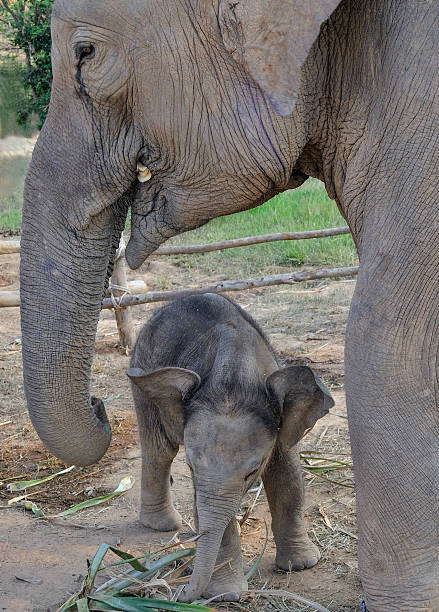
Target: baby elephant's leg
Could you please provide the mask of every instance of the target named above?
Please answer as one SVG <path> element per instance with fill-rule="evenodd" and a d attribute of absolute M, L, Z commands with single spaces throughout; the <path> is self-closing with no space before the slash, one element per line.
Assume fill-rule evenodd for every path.
<path fill-rule="evenodd" d="M 319 550 L 311 541 L 306 532 L 304 521 L 304 482 L 297 449 L 283 449 L 277 446 L 263 476 L 264 485 L 267 496 L 272 517 L 272 528 L 277 548 L 276 563 L 279 568 L 287 571 L 292 570 L 300 570 L 314 566 L 320 558 Z"/>
<path fill-rule="evenodd" d="M 141 498 L 140 521 L 144 526 L 160 531 L 176 531 L 182 527 L 181 517 L 172 504 L 170 487 L 171 465 L 176 455 L 178 450 L 170 444 L 157 424 L 150 421 L 146 422 L 144 410 L 137 409 L 137 413 L 142 456 Z"/>
<path fill-rule="evenodd" d="M 215 595 L 226 594 L 220 599 L 226 601 L 238 601 L 240 596 L 241 591 L 247 590 L 248 584 L 243 572 L 241 543 L 238 524 L 235 516 L 228 525 L 224 533 L 216 563 L 216 568 L 222 564 L 225 565 L 214 573 L 205 593 L 205 597 L 211 597 Z"/>

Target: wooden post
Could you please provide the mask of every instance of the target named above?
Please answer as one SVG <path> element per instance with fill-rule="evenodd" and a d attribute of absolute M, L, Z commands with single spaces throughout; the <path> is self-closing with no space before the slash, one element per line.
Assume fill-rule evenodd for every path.
<path fill-rule="evenodd" d="M 128 289 L 124 254 L 125 248 L 124 238 L 122 234 L 117 252 L 116 252 L 114 268 L 113 274 L 110 280 L 110 290 L 112 297 L 110 298 L 114 308 L 115 315 L 119 336 L 119 340 L 120 344 L 127 354 L 130 349 L 134 346 L 134 332 L 130 308 L 119 306 L 121 298 L 127 294 Z"/>

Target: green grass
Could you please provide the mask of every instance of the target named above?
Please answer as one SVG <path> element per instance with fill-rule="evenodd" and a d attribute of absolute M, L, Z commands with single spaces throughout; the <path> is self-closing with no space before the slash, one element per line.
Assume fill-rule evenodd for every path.
<path fill-rule="evenodd" d="M 0 199 L 0 230 L 17 230 L 21 228 L 22 212 L 22 198 L 18 195 L 8 195 Z"/>
<path fill-rule="evenodd" d="M 21 225 L 24 181 L 29 163 L 29 157 L 24 157 L 6 158 L 0 159 L 0 230 L 18 230 Z"/>
<path fill-rule="evenodd" d="M 213 220 L 203 227 L 174 238 L 170 243 L 181 244 L 204 243 L 253 235 L 275 233 L 285 231 L 301 231 L 347 225 L 334 201 L 330 200 L 322 183 L 314 179 L 309 179 L 300 188 L 282 193 L 258 208 Z M 351 235 L 342 235 L 334 237 L 296 241 L 284 241 L 199 255 L 179 256 L 185 263 L 210 270 L 221 269 L 238 264 L 243 273 L 255 273 L 263 268 L 282 266 L 296 266 L 304 264 L 327 265 L 353 265 L 359 260 Z"/>

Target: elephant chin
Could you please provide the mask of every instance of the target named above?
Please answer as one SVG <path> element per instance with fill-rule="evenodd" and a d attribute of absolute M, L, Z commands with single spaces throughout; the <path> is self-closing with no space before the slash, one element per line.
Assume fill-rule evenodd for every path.
<path fill-rule="evenodd" d="M 151 255 L 160 245 L 160 243 L 147 241 L 149 240 L 136 234 L 133 230 L 125 251 L 125 258 L 130 268 L 134 270 L 140 267 L 150 254 Z M 167 239 L 165 238 L 162 242 L 163 242 Z"/>
<path fill-rule="evenodd" d="M 153 253 L 159 246 L 169 238 L 179 233 L 182 229 L 171 224 L 168 217 L 169 213 L 169 208 L 165 199 L 160 196 L 154 196 L 153 200 L 146 203 L 141 200 L 141 195 L 142 191 L 139 191 L 137 196 L 132 204 L 131 211 L 131 235 L 125 253 L 126 259 L 131 269 L 135 269 L 139 268 L 149 255 Z"/>

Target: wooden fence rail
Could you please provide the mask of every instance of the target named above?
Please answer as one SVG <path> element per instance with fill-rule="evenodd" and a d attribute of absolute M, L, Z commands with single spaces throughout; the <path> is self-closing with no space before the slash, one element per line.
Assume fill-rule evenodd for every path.
<path fill-rule="evenodd" d="M 190 288 L 179 290 L 162 291 L 133 295 L 128 295 L 121 297 L 117 303 L 117 308 L 125 308 L 137 305 L 165 301 L 170 301 L 187 296 L 192 295 L 208 293 L 217 293 L 246 290 L 254 288 L 265 287 L 276 285 L 286 284 L 290 285 L 306 281 L 328 278 L 353 276 L 358 274 L 359 266 L 347 267 L 328 269 L 323 269 L 315 272 L 299 271 L 286 274 L 281 274 L 264 277 L 259 277 L 240 280 L 224 281 L 211 285 L 199 288 Z M 102 309 L 108 309 L 115 308 L 114 300 L 107 298 L 103 300 Z"/>
<path fill-rule="evenodd" d="M 179 254 L 192 254 L 210 252 L 271 242 L 293 240 L 314 239 L 347 234 L 351 233 L 349 227 L 336 227 L 326 229 L 305 231 L 303 232 L 287 232 L 247 237 L 196 245 L 180 245 L 160 247 L 150 256 L 176 255 Z M 0 241 L 0 255 L 5 254 L 18 253 L 20 250 L 20 244 L 18 240 Z M 122 251 L 120 256 L 124 256 L 124 251 Z"/>
<path fill-rule="evenodd" d="M 304 270 L 283 274 L 219 282 L 208 286 L 171 291 L 143 292 L 146 287 L 143 281 L 127 281 L 125 266 L 125 244 L 122 236 L 115 262 L 114 272 L 110 282 L 110 296 L 103 300 L 103 309 L 114 309 L 121 347 L 128 349 L 132 347 L 134 340 L 133 329 L 131 320 L 130 307 L 141 304 L 169 301 L 191 295 L 247 290 L 255 288 L 286 284 L 290 285 L 306 281 L 328 278 L 353 276 L 358 273 L 359 266 L 326 269 L 310 272 Z M 349 227 L 338 227 L 326 229 L 297 232 L 287 232 L 254 236 L 197 245 L 181 245 L 160 247 L 152 255 L 156 256 L 203 253 L 278 241 L 322 238 L 350 233 Z M 13 307 L 20 305 L 19 291 L 0 291 L 0 307 Z M 0 241 L 0 254 L 20 253 L 20 243 L 17 239 L 8 241 Z"/>
<path fill-rule="evenodd" d="M 147 286 L 143 280 L 136 280 L 128 281 L 126 285 L 116 284 L 115 277 L 113 273 L 107 294 L 107 296 L 110 296 L 112 290 L 114 295 L 137 294 L 146 292 Z M 0 289 L 0 307 L 16 307 L 20 306 L 20 294 L 19 290 L 4 290 Z M 118 291 L 121 293 L 116 293 Z"/>

